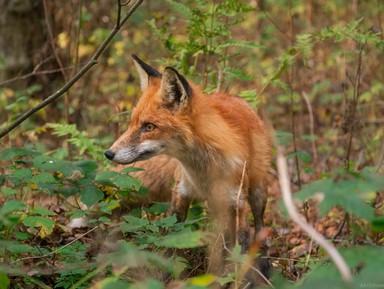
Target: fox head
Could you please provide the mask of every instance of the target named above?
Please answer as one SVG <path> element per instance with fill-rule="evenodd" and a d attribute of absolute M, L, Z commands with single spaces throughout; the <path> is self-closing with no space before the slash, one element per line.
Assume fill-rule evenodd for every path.
<path fill-rule="evenodd" d="M 148 159 L 156 155 L 164 153 L 172 155 L 180 149 L 180 138 L 191 134 L 188 128 L 188 113 L 193 92 L 191 87 L 185 78 L 178 73 L 173 67 L 166 67 L 162 74 L 144 62 L 136 56 L 132 55 L 133 61 L 140 77 L 140 84 L 142 94 L 136 106 L 132 111 L 131 120 L 127 131 L 115 141 L 115 143 L 104 153 L 107 158 L 121 164 L 127 164 L 142 160 Z"/>

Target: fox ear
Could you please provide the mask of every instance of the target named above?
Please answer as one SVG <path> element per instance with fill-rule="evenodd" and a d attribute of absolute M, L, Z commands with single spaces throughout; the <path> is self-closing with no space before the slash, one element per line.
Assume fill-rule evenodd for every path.
<path fill-rule="evenodd" d="M 192 95 L 192 90 L 189 84 L 185 78 L 177 72 L 174 68 L 170 67 L 166 67 L 162 77 L 161 87 L 162 97 L 165 104 L 168 108 L 173 110 L 184 107 L 188 104 L 188 100 Z"/>
<path fill-rule="evenodd" d="M 151 80 L 152 79 L 157 77 L 161 77 L 161 74 L 155 69 L 149 65 L 144 62 L 139 58 L 135 55 L 131 55 L 134 62 L 136 68 L 139 74 L 140 80 L 141 91 L 144 92 L 147 88 L 148 87 Z"/>

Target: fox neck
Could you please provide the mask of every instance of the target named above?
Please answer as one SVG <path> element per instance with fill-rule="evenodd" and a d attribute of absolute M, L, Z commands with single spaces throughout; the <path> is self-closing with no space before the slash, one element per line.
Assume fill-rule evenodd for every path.
<path fill-rule="evenodd" d="M 241 149 L 238 148 L 238 144 L 234 141 L 236 137 L 231 134 L 231 129 L 226 122 L 210 103 L 208 98 L 198 99 L 199 107 L 196 106 L 190 117 L 195 124 L 190 126 L 184 137 L 180 137 L 177 142 L 178 149 L 173 150 L 172 156 L 180 161 L 186 177 L 200 193 L 208 193 L 213 182 L 217 180 L 223 180 L 235 170 L 241 169 L 244 163 L 243 158 L 240 154 Z"/>

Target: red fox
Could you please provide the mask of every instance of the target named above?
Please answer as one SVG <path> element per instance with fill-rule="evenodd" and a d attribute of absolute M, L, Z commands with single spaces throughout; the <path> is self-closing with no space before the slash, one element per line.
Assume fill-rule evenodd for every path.
<path fill-rule="evenodd" d="M 236 243 L 240 244 L 243 254 L 250 248 L 250 232 L 248 222 L 248 202 L 254 216 L 256 232 L 263 228 L 263 217 L 267 196 L 266 181 L 271 160 L 271 149 L 270 140 L 263 123 L 247 102 L 240 98 L 221 93 L 205 94 L 196 86 L 189 82 L 172 67 L 166 67 L 162 74 L 132 54 L 133 60 L 140 77 L 142 95 L 133 111 L 128 130 L 104 153 L 108 159 L 121 164 L 127 164 L 151 158 L 160 154 L 164 154 L 176 159 L 179 163 L 179 180 L 173 191 L 171 209 L 181 221 L 185 219 L 191 199 L 206 200 L 211 214 L 215 217 L 226 242 L 232 246 Z M 213 267 L 223 266 L 214 261 Z"/>

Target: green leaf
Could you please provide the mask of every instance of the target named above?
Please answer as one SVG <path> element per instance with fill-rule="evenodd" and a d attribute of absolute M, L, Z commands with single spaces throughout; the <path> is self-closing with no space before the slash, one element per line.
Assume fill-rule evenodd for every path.
<path fill-rule="evenodd" d="M 132 189 L 137 190 L 139 189 L 141 185 L 141 181 L 136 179 L 129 176 L 123 176 L 121 175 L 113 179 L 114 184 L 118 186 L 119 188 L 124 189 Z"/>
<path fill-rule="evenodd" d="M 381 217 L 373 219 L 371 223 L 372 229 L 372 231 L 377 233 L 384 232 L 384 217 Z"/>
<path fill-rule="evenodd" d="M 28 216 L 27 218 L 22 221 L 25 226 L 33 228 L 39 228 L 39 233 L 40 237 L 44 238 L 45 236 L 50 235 L 53 231 L 54 222 L 52 219 L 41 216 Z"/>
<path fill-rule="evenodd" d="M 104 195 L 103 193 L 97 186 L 93 185 L 89 185 L 79 192 L 80 196 L 81 194 L 81 201 L 86 205 L 89 207 L 90 207 L 95 204 L 99 201 L 103 199 Z"/>
<path fill-rule="evenodd" d="M 130 286 L 130 288 L 135 289 L 163 289 L 165 288 L 162 282 L 159 281 L 151 278 L 145 280 L 134 284 Z"/>
<path fill-rule="evenodd" d="M 170 205 L 168 202 L 160 202 L 156 203 L 148 209 L 145 209 L 147 212 L 155 214 L 162 214 L 168 212 Z"/>
<path fill-rule="evenodd" d="M 121 230 L 124 232 L 134 232 L 140 229 L 142 229 L 149 224 L 149 222 L 148 220 L 135 217 L 131 216 L 124 216 L 123 218 L 125 219 L 126 223 L 121 225 Z"/>
<path fill-rule="evenodd" d="M 77 167 L 82 169 L 82 170 L 86 175 L 95 171 L 98 167 L 98 164 L 97 166 L 96 162 L 88 160 L 81 160 L 83 161 L 78 161 L 73 163 L 73 165 Z"/>
<path fill-rule="evenodd" d="M 115 276 L 111 277 L 108 277 L 103 279 L 103 280 L 96 283 L 97 286 L 95 287 L 102 289 L 123 289 L 132 288 L 131 283 L 125 280 L 119 280 L 119 278 Z"/>
<path fill-rule="evenodd" d="M 354 175 L 350 173 L 342 173 L 337 174 L 335 180 L 331 179 L 318 180 L 308 185 L 304 186 L 302 190 L 296 193 L 295 196 L 302 200 L 312 197 L 317 193 L 321 193 L 324 198 L 320 201 L 319 206 L 321 215 L 328 213 L 332 208 L 338 205 L 353 215 L 369 220 L 372 220 L 374 213 L 374 209 L 367 204 L 367 199 L 374 196 L 372 193 L 384 189 L 384 182 L 382 176 L 366 172 L 359 175 Z"/>
<path fill-rule="evenodd" d="M 6 202 L 5 202 L 3 206 L 1 207 L 0 208 L 0 216 L 2 216 L 6 215 L 15 211 L 19 211 L 25 208 L 26 207 L 24 203 L 20 201 L 16 200 L 11 200 Z"/>
<path fill-rule="evenodd" d="M 1 191 L 5 197 L 9 196 L 14 195 L 17 193 L 17 190 L 12 188 L 10 188 L 3 186 L 5 187 L 1 187 Z"/>
<path fill-rule="evenodd" d="M 384 278 L 383 274 L 377 273 L 381 271 L 383 261 L 381 257 L 384 253 L 384 247 L 361 246 L 359 247 L 344 249 L 340 249 L 341 254 L 351 269 L 356 272 L 353 277 L 353 282 L 350 287 L 346 287 L 342 280 L 338 271 L 332 263 L 322 264 L 311 270 L 303 277 L 303 281 L 293 288 L 298 288 L 305 289 L 309 288 L 314 289 L 320 289 L 325 288 L 329 289 L 352 288 L 369 288 L 373 284 L 381 284 L 384 282 Z"/>
<path fill-rule="evenodd" d="M 31 210 L 31 213 L 36 214 L 42 216 L 52 216 L 57 214 L 47 209 L 40 207 L 36 207 Z"/>
<path fill-rule="evenodd" d="M 30 245 L 17 243 L 13 243 L 6 246 L 7 250 L 14 254 L 20 254 L 31 253 L 35 252 L 36 249 Z"/>
<path fill-rule="evenodd" d="M 108 180 L 116 177 L 120 175 L 118 172 L 114 171 L 103 171 L 98 173 L 97 173 L 95 177 L 95 180 Z"/>
<path fill-rule="evenodd" d="M 13 176 L 21 179 L 28 180 L 29 182 L 29 180 L 33 175 L 31 169 L 18 169 L 13 172 Z"/>
<path fill-rule="evenodd" d="M 306 151 L 297 151 L 296 153 L 294 152 L 289 153 L 288 156 L 289 157 L 295 157 L 293 156 L 297 155 L 298 159 L 302 161 L 305 164 L 309 164 L 311 162 L 312 158 L 312 156 Z"/>
<path fill-rule="evenodd" d="M 51 171 L 57 171 L 61 172 L 66 176 L 71 176 L 72 172 L 76 170 L 76 169 L 72 164 L 71 162 L 63 160 L 59 160 L 52 157 L 41 155 L 42 156 L 38 156 L 33 159 L 33 165 L 38 168 Z"/>
<path fill-rule="evenodd" d="M 169 228 L 173 226 L 173 225 L 177 223 L 177 220 L 176 215 L 174 215 L 158 220 L 154 220 L 153 223 L 154 224 L 157 226 L 164 228 Z"/>
<path fill-rule="evenodd" d="M 16 157 L 20 157 L 31 156 L 31 157 L 39 155 L 40 153 L 36 151 L 24 148 L 7 148 L 2 151 L 0 158 L 0 160 L 12 160 L 16 158 Z"/>
<path fill-rule="evenodd" d="M 46 172 L 44 172 L 39 174 L 38 174 L 34 176 L 31 178 L 31 182 L 36 183 L 55 183 L 56 181 L 54 177 L 50 174 Z"/>
<path fill-rule="evenodd" d="M 183 232 L 171 233 L 167 235 L 155 242 L 155 245 L 160 246 L 158 247 L 176 248 L 180 249 L 200 247 L 206 245 L 203 241 L 203 239 L 206 235 L 206 233 L 199 231 L 193 231 L 195 232 L 187 231 L 181 231 Z"/>
<path fill-rule="evenodd" d="M 0 273 L 0 289 L 8 289 L 10 285 L 10 281 L 8 277 L 5 273 L 1 272 Z"/>

